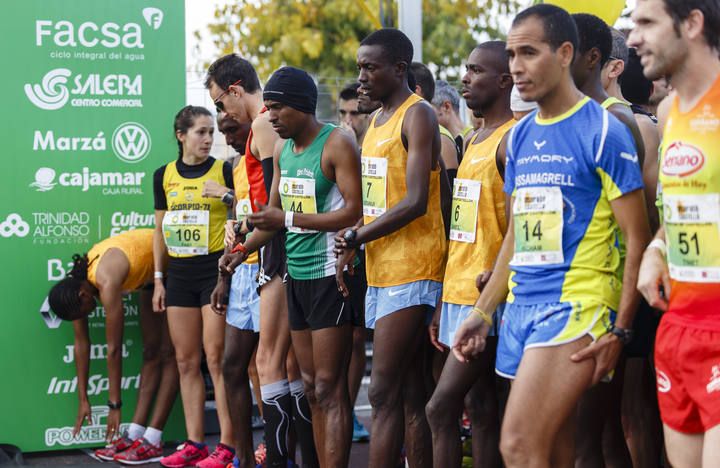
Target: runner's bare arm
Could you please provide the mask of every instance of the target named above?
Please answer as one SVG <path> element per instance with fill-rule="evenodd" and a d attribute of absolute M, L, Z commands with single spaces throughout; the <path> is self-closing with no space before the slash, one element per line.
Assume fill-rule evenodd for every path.
<path fill-rule="evenodd" d="M 74 428 L 74 434 L 78 433 L 83 423 L 90 422 L 90 406 L 87 394 L 88 377 L 89 375 L 90 347 L 91 343 L 89 338 L 88 319 L 84 318 L 73 321 L 75 366 L 77 375 L 77 388 L 79 409 Z"/>
<path fill-rule="evenodd" d="M 637 115 L 636 118 L 639 130 L 645 146 L 645 153 L 644 162 L 642 166 L 645 191 L 645 198 L 649 221 L 652 232 L 655 232 L 659 226 L 658 212 L 655 206 L 659 166 L 658 165 L 658 157 L 659 137 L 657 125 L 646 115 Z"/>
<path fill-rule="evenodd" d="M 426 103 L 418 103 L 409 108 L 404 118 L 402 134 L 406 138 L 408 156 L 406 174 L 407 194 L 401 201 L 370 223 L 357 230 L 356 243 L 366 243 L 385 236 L 400 229 L 419 217 L 425 214 L 427 209 L 430 173 L 432 168 L 437 168 L 437 162 L 440 151 L 440 139 L 438 123 L 433 109 Z"/>
<path fill-rule="evenodd" d="M 261 160 L 273 157 L 275 145 L 280 138 L 271 125 L 268 118 L 269 114 L 266 112 L 259 115 L 252 123 L 253 138 L 251 144 L 251 148 L 252 154 L 256 155 Z"/>
<path fill-rule="evenodd" d="M 155 229 L 153 233 L 153 253 L 154 271 L 159 272 L 165 272 L 165 266 L 167 262 L 168 254 L 162 230 L 162 223 L 166 210 L 155 210 Z M 161 312 L 165 310 L 165 290 L 162 278 L 154 278 L 153 309 L 156 312 Z"/>

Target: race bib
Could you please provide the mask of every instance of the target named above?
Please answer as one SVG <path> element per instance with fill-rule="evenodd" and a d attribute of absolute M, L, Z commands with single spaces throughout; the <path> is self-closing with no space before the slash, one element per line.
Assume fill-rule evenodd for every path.
<path fill-rule="evenodd" d="M 369 157 L 361 157 L 362 171 L 363 209 L 363 215 L 375 217 L 382 215 L 387 209 L 387 203 L 386 199 L 387 189 L 387 159 L 383 158 Z"/>
<path fill-rule="evenodd" d="M 668 259 L 670 276 L 677 281 L 706 283 L 715 283 L 720 282 L 720 193 L 700 195 L 671 195 L 665 194 L 663 199 L 665 228 L 668 247 Z"/>
<path fill-rule="evenodd" d="M 518 189 L 514 200 L 513 209 L 515 244 L 515 251 L 511 264 L 518 266 L 528 266 L 547 265 L 563 263 L 564 259 L 562 242 L 563 224 L 563 201 L 561 189 L 557 187 L 535 187 Z"/>
<path fill-rule="evenodd" d="M 168 251 L 172 255 L 204 255 L 208 254 L 209 222 L 210 212 L 206 210 L 179 210 L 175 211 L 167 211 L 164 216 L 162 225 L 164 236 Z"/>
<path fill-rule="evenodd" d="M 456 241 L 470 243 L 474 243 L 476 239 L 476 229 L 477 225 L 478 209 L 481 187 L 481 182 L 473 180 L 455 178 L 453 186 L 452 215 L 450 225 L 450 239 Z"/>
<path fill-rule="evenodd" d="M 247 199 L 243 199 L 237 200 L 236 207 L 236 219 L 240 224 L 251 212 L 252 214 L 252 209 L 250 200 L 246 198 Z"/>
<path fill-rule="evenodd" d="M 280 181 L 280 189 L 281 203 L 284 211 L 291 211 L 295 213 L 316 214 L 317 210 L 315 192 L 315 179 L 309 179 L 282 177 Z M 305 229 L 297 227 L 290 227 L 287 232 L 296 233 L 313 233 L 318 231 Z"/>

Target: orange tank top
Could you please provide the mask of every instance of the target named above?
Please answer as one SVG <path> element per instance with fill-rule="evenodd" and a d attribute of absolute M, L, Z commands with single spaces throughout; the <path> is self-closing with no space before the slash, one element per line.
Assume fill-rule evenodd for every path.
<path fill-rule="evenodd" d="M 505 133 L 510 130 L 516 121 L 511 119 L 497 129 L 481 142 L 475 143 L 476 137 L 468 145 L 454 181 L 449 250 L 443 285 L 443 301 L 454 304 L 473 305 L 479 296 L 475 280 L 480 273 L 492 270 L 507 228 L 507 221 L 505 211 L 505 195 L 503 189 L 503 180 L 498 172 L 496 164 L 496 151 Z"/>
<path fill-rule="evenodd" d="M 668 259 L 671 281 L 668 316 L 679 318 L 692 318 L 693 324 L 699 325 L 703 324 L 720 330 L 720 75 L 711 88 L 692 110 L 682 113 L 679 108 L 677 96 L 673 102 L 664 131 L 661 155 L 659 181 L 662 187 L 663 222 L 668 250 Z"/>
<path fill-rule="evenodd" d="M 367 272 L 368 286 L 389 287 L 421 280 L 442 281 L 447 248 L 440 206 L 440 168 L 430 173 L 426 213 L 400 229 L 366 245 Z M 407 194 L 406 177 L 408 155 L 401 138 L 403 120 L 408 109 L 423 99 L 413 93 L 407 99 L 383 125 L 375 126 L 377 114 L 372 119 L 362 145 L 363 208 L 365 224 L 369 224 L 403 199 Z"/>
<path fill-rule="evenodd" d="M 116 248 L 122 251 L 129 261 L 129 271 L 122 285 L 123 291 L 131 291 L 136 290 L 153 281 L 154 264 L 153 259 L 153 229 L 134 229 L 106 239 L 93 246 L 88 253 L 90 264 L 88 268 L 88 281 L 97 288 L 96 275 L 98 266 L 102 257 L 109 249 Z"/>
<path fill-rule="evenodd" d="M 250 192 L 246 166 L 245 156 L 240 156 L 240 159 L 233 169 L 233 178 L 236 200 L 236 218 L 239 222 L 252 211 L 252 205 L 250 199 Z M 251 264 L 258 264 L 258 253 L 253 251 L 244 263 Z"/>

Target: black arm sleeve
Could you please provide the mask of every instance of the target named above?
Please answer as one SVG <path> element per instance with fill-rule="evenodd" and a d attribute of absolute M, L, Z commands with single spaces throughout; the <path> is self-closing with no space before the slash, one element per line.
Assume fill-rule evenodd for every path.
<path fill-rule="evenodd" d="M 230 188 L 230 189 L 234 190 L 233 168 L 230 162 L 225 162 L 223 165 L 223 175 L 226 187 Z"/>
<path fill-rule="evenodd" d="M 264 158 L 261 162 L 263 173 L 265 188 L 269 199 L 272 183 L 274 168 L 273 158 Z"/>
<path fill-rule="evenodd" d="M 154 172 L 153 179 L 154 203 L 154 210 L 168 210 L 167 201 L 165 191 L 163 185 L 163 180 L 166 167 L 167 166 L 163 165 Z"/>

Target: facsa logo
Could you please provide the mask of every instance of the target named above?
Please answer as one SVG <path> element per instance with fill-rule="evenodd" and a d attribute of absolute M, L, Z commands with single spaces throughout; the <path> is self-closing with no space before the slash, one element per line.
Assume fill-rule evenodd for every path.
<path fill-rule="evenodd" d="M 24 91 L 30 101 L 37 107 L 44 110 L 56 110 L 62 108 L 69 102 L 72 107 L 142 107 L 142 99 L 128 99 L 117 96 L 142 96 L 142 75 L 131 76 L 123 74 L 112 74 L 104 75 L 93 73 L 87 75 L 77 74 L 72 79 L 72 89 L 69 85 L 72 72 L 64 67 L 48 71 L 39 84 L 25 84 Z M 80 97 L 70 99 L 71 95 Z"/>
<path fill-rule="evenodd" d="M 14 236 L 20 237 L 22 238 L 28 236 L 30 229 L 28 223 L 24 221 L 20 215 L 16 213 L 11 213 L 0 225 L 0 237 L 7 238 Z"/>
<path fill-rule="evenodd" d="M 663 174 L 670 176 L 685 177 L 701 170 L 704 165 L 705 159 L 704 155 L 701 150 L 694 146 L 677 141 L 671 144 L 666 151 L 664 156 L 662 170 Z"/>
<path fill-rule="evenodd" d="M 143 16 L 146 22 L 151 28 L 155 30 L 159 29 L 162 23 L 164 16 L 163 11 L 157 8 L 153 7 L 146 7 L 142 11 Z"/>
<path fill-rule="evenodd" d="M 88 167 L 84 167 L 81 172 L 71 172 L 61 173 L 58 178 L 58 183 L 64 187 L 79 187 L 84 193 L 92 187 L 102 187 L 103 195 L 134 194 L 142 195 L 142 181 L 146 174 L 145 172 L 91 172 Z M 56 171 L 50 168 L 44 167 L 37 170 L 35 174 L 35 181 L 28 185 L 34 188 L 38 191 L 43 192 L 51 190 L 56 185 L 55 181 Z"/>
<path fill-rule="evenodd" d="M 112 138 L 112 144 L 113 150 L 118 158 L 125 162 L 134 163 L 141 161 L 149 154 L 151 146 L 151 139 L 148 130 L 140 124 L 135 122 L 126 122 L 118 127 L 115 131 Z"/>

